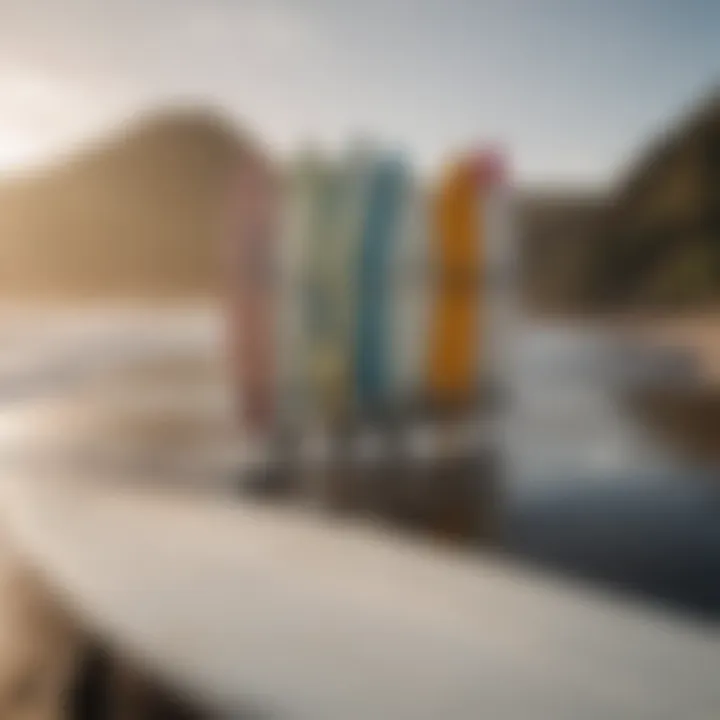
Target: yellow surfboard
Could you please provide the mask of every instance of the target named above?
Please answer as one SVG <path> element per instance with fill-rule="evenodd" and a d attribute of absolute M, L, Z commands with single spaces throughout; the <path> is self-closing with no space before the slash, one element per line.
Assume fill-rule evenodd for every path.
<path fill-rule="evenodd" d="M 478 386 L 481 322 L 481 279 L 484 260 L 484 238 L 482 196 L 480 190 L 480 157 L 472 155 L 459 160 L 448 166 L 432 199 L 430 226 L 434 273 L 434 296 L 430 313 L 428 362 L 428 398 L 432 406 L 441 409 L 462 409 L 472 402 Z"/>

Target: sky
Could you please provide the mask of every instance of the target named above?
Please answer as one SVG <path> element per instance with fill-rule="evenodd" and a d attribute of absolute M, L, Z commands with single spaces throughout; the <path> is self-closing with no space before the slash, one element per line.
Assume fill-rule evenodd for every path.
<path fill-rule="evenodd" d="M 172 102 L 199 102 L 225 109 L 283 155 L 311 142 L 336 150 L 352 137 L 364 134 L 409 153 L 419 166 L 432 169 L 450 152 L 488 142 L 504 146 L 519 181 L 602 184 L 612 180 L 649 139 L 720 82 L 720 2 L 716 0 L 0 0 L 0 171 L 42 161 L 145 110 Z"/>

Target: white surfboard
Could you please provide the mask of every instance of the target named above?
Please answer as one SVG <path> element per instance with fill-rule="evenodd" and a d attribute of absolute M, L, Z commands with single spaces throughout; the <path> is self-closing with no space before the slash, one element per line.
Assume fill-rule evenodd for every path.
<path fill-rule="evenodd" d="M 428 317 L 431 289 L 431 258 L 428 237 L 428 201 L 424 188 L 416 178 L 414 186 L 409 189 L 400 232 L 392 254 L 391 263 L 392 293 L 389 346 L 391 351 L 390 371 L 392 392 L 397 404 L 403 407 L 411 406 L 422 399 L 426 374 Z"/>
<path fill-rule="evenodd" d="M 317 153 L 308 150 L 292 164 L 287 175 L 283 213 L 283 234 L 281 246 L 281 292 L 280 315 L 278 325 L 280 336 L 278 344 L 279 358 L 279 425 L 295 427 L 306 418 L 310 410 L 310 392 L 307 363 L 309 346 L 307 294 L 308 290 L 308 260 L 315 233 L 319 232 L 320 220 L 318 216 L 328 172 L 328 161 Z"/>
<path fill-rule="evenodd" d="M 315 407 L 324 419 L 348 413 L 354 400 L 352 377 L 353 362 L 357 268 L 357 251 L 363 219 L 362 213 L 368 165 L 371 159 L 371 152 L 363 147 L 353 148 L 340 162 L 335 164 L 327 176 L 318 199 L 320 206 L 317 213 L 319 223 L 312 236 L 307 257 L 308 294 L 310 299 L 310 323 L 308 327 L 309 363 Z"/>

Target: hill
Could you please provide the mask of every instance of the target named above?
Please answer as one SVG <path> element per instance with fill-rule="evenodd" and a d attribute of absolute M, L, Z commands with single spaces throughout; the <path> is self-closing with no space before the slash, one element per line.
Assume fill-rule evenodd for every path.
<path fill-rule="evenodd" d="M 243 140 L 227 119 L 211 112 L 181 109 L 161 112 L 138 120 L 106 140 L 89 147 L 61 164 L 0 184 L 0 298 L 92 299 L 98 297 L 169 297 L 206 294 L 216 286 L 218 271 L 215 249 L 218 194 L 243 146 Z"/>
<path fill-rule="evenodd" d="M 590 271 L 589 264 L 593 261 L 594 239 L 597 227 L 606 211 L 606 198 L 602 192 L 582 191 L 567 188 L 554 190 L 534 188 L 522 190 L 518 195 L 516 203 L 516 223 L 520 252 L 522 297 L 526 307 L 533 311 L 548 314 L 574 312 L 581 308 L 586 289 L 585 284 Z"/>
<path fill-rule="evenodd" d="M 654 143 L 637 161 L 625 180 L 618 185 L 601 220 L 583 282 L 588 303 L 603 309 L 672 310 L 690 308 L 716 308 L 720 303 L 720 89 L 711 95 L 683 121 Z"/>
<path fill-rule="evenodd" d="M 216 254 L 216 202 L 228 172 L 246 142 L 233 125 L 219 113 L 179 109 L 148 116 L 63 163 L 21 179 L 0 183 L 0 299 L 168 298 L 204 295 L 215 291 L 218 281 Z M 690 116 L 642 152 L 627 175 L 608 196 L 573 190 L 524 189 L 519 193 L 516 218 L 521 242 L 523 293 L 530 308 L 545 312 L 605 312 L 617 310 L 703 308 L 720 306 L 720 90 L 705 100 Z"/>

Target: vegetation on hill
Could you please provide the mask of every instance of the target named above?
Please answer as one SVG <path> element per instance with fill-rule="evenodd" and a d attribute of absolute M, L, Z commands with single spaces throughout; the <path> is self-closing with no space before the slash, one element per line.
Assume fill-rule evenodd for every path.
<path fill-rule="evenodd" d="M 707 99 L 690 117 L 660 139 L 641 159 L 612 196 L 594 238 L 583 280 L 587 302 L 602 309 L 674 310 L 714 306 L 720 304 L 720 90 Z"/>
<path fill-rule="evenodd" d="M 715 309 L 720 303 L 720 90 L 705 100 L 695 111 L 648 147 L 623 179 L 608 194 L 527 192 L 520 196 L 518 216 L 522 250 L 524 294 L 529 307 L 543 312 L 596 313 L 638 311 L 658 312 Z"/>
<path fill-rule="evenodd" d="M 581 193 L 568 189 L 554 191 L 534 189 L 521 192 L 517 200 L 516 224 L 520 245 L 520 283 L 525 306 L 536 312 L 560 314 L 580 310 L 583 300 L 588 267 L 591 257 L 593 235 L 606 208 L 604 194 L 587 191 Z"/>

